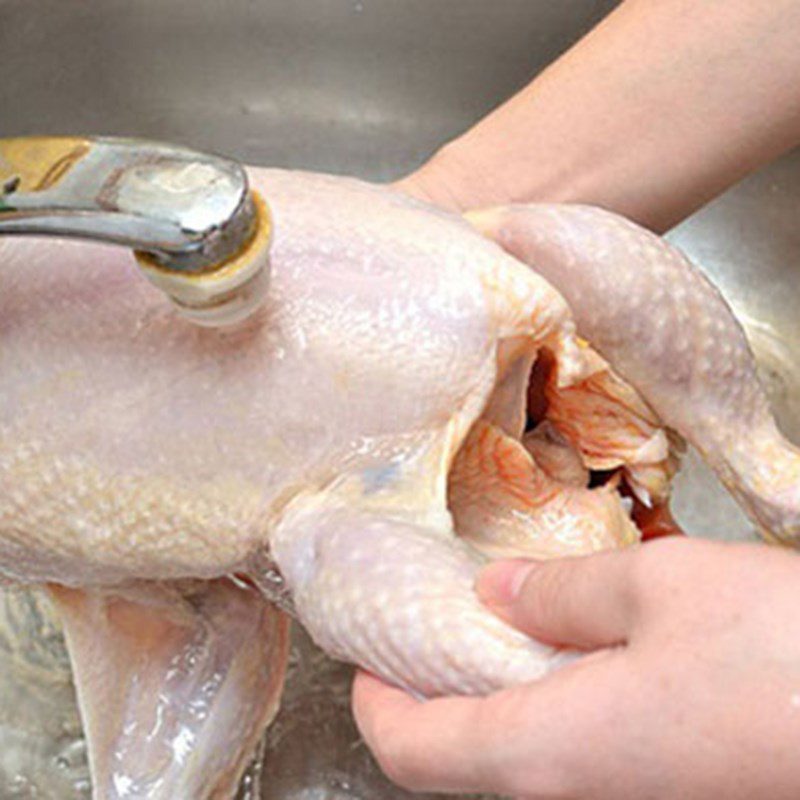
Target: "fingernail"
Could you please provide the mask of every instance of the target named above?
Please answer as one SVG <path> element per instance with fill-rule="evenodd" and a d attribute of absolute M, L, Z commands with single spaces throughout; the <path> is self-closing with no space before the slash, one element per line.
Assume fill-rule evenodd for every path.
<path fill-rule="evenodd" d="M 480 572 L 476 584 L 476 591 L 480 599 L 488 605 L 498 607 L 511 605 L 517 597 L 526 579 L 537 566 L 538 562 L 525 559 L 513 559 L 494 562 L 486 567 Z"/>

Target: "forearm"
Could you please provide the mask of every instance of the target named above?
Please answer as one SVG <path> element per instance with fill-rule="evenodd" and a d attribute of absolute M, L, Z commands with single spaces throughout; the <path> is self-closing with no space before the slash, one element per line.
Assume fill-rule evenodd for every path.
<path fill-rule="evenodd" d="M 461 209 L 511 202 L 539 201 L 586 202 L 614 210 L 658 231 L 668 228 L 751 171 L 800 142 L 800 0 L 627 0 L 594 30 L 518 94 L 462 136 L 440 150 L 428 163 L 402 183 L 406 189 L 448 206 Z"/>

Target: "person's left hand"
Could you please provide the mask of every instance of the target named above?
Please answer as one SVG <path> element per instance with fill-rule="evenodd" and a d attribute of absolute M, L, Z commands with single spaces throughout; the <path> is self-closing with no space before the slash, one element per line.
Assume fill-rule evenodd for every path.
<path fill-rule="evenodd" d="M 593 652 L 538 682 L 501 691 L 484 698 L 450 697 L 419 701 L 361 671 L 355 680 L 353 700 L 355 718 L 366 742 L 389 777 L 409 789 L 451 792 L 488 791 L 530 798 L 592 798 L 598 800 L 684 800 L 704 798 L 794 800 L 800 796 L 800 563 L 798 555 L 759 545 L 721 544 L 671 537 L 625 551 L 547 562 L 500 562 L 484 570 L 477 592 L 496 612 L 535 638 Z"/>

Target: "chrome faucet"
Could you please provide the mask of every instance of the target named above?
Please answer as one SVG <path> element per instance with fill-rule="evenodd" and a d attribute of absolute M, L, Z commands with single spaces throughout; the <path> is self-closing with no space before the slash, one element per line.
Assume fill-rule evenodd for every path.
<path fill-rule="evenodd" d="M 234 161 L 180 147 L 136 139 L 29 137 L 0 140 L 0 235 L 46 235 L 75 237 L 118 244 L 134 249 L 137 261 L 147 278 L 166 292 L 184 315 L 203 325 L 220 325 L 243 319 L 257 307 L 266 289 L 271 222 L 265 202 L 250 189 L 244 168 Z"/>

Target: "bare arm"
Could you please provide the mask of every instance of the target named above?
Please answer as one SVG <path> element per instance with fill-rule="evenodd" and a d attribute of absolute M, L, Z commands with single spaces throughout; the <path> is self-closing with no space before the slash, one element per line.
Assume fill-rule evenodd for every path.
<path fill-rule="evenodd" d="M 398 184 L 406 191 L 458 210 L 502 203 L 543 200 L 592 203 L 620 213 L 658 231 L 666 230 L 739 179 L 800 142 L 800 0 L 627 0 L 581 41 L 519 93 L 462 136 L 445 146 L 424 166 Z"/>

